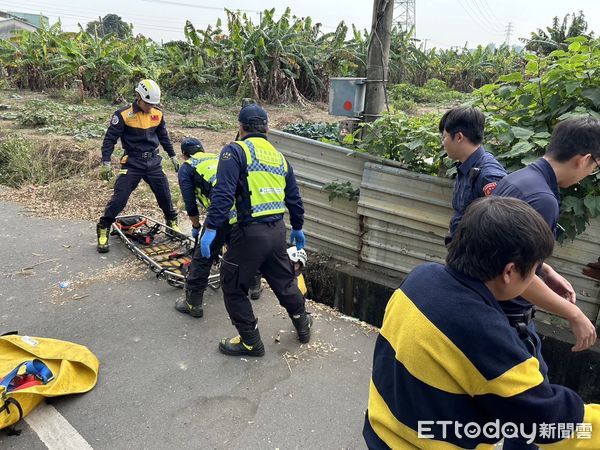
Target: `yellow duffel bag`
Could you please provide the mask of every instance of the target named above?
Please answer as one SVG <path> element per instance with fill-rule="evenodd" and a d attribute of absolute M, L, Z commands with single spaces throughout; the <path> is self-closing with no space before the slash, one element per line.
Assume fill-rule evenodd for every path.
<path fill-rule="evenodd" d="M 87 392 L 93 388 L 97 381 L 99 362 L 95 355 L 86 347 L 75 343 L 48 338 L 13 335 L 0 336 L 0 429 L 7 428 L 16 423 L 30 412 L 45 398 Z"/>

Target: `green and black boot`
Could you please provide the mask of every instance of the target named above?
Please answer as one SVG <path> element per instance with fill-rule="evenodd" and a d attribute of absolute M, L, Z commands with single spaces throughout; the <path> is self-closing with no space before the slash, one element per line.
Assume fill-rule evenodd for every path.
<path fill-rule="evenodd" d="M 175 218 L 167 220 L 166 223 L 166 225 L 175 231 L 176 233 L 181 234 L 182 234 L 180 229 L 178 225 L 178 221 L 176 216 Z"/>
<path fill-rule="evenodd" d="M 299 341 L 302 343 L 308 343 L 310 339 L 311 329 L 313 322 L 311 315 L 306 312 L 301 313 L 303 314 L 294 315 L 290 316 L 293 323 L 297 331 Z"/>
<path fill-rule="evenodd" d="M 251 356 L 260 357 L 264 356 L 265 352 L 258 328 L 253 329 L 255 330 L 247 331 L 240 331 L 240 335 L 233 338 L 224 338 L 219 344 L 219 350 L 226 355 L 237 356 Z"/>
<path fill-rule="evenodd" d="M 177 300 L 175 304 L 175 308 L 177 311 L 191 315 L 192 317 L 199 318 L 203 317 L 203 291 L 195 291 L 185 290 L 185 298 L 181 298 Z"/>
<path fill-rule="evenodd" d="M 262 290 L 263 290 L 262 283 L 262 278 L 260 273 L 259 273 L 254 276 L 251 287 L 249 289 L 249 296 L 251 300 L 257 300 L 260 298 Z"/>
<path fill-rule="evenodd" d="M 100 253 L 105 253 L 109 252 L 109 235 L 110 231 L 109 227 L 106 227 L 99 223 L 97 225 L 97 251 Z"/>

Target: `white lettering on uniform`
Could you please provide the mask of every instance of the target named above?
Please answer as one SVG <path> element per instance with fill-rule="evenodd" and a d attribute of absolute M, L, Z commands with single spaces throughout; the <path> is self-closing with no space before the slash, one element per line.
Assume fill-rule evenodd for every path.
<path fill-rule="evenodd" d="M 270 187 L 268 188 L 260 188 L 259 191 L 262 194 L 279 194 L 283 192 L 283 189 L 279 188 L 276 188 Z"/>

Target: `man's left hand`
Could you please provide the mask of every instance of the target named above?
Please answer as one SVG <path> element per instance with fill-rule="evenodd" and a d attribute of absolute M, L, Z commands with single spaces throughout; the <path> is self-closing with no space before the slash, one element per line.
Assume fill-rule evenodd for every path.
<path fill-rule="evenodd" d="M 304 248 L 305 242 L 305 238 L 304 234 L 302 230 L 296 230 L 292 229 L 290 236 L 290 243 L 295 245 L 298 250 L 300 250 Z"/>
<path fill-rule="evenodd" d="M 199 227 L 192 226 L 191 234 L 194 239 L 197 239 L 199 235 L 201 229 L 200 225 Z"/>
<path fill-rule="evenodd" d="M 180 165 L 179 161 L 177 160 L 177 156 L 171 156 L 170 159 L 173 165 L 175 171 L 178 172 Z"/>
<path fill-rule="evenodd" d="M 555 271 L 552 267 L 544 263 L 542 271 L 542 278 L 546 285 L 559 295 L 563 297 L 570 302 L 574 304 L 576 303 L 576 294 L 573 287 L 569 281 Z"/>

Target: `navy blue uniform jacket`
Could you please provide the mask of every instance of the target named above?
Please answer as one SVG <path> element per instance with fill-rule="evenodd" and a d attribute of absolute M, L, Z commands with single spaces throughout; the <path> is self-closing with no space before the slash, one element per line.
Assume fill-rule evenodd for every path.
<path fill-rule="evenodd" d="M 247 172 L 246 156 L 242 148 L 233 142 L 222 148 L 217 171 L 217 182 L 211 193 L 211 203 L 205 223 L 208 229 L 218 230 L 229 217 L 229 212 L 234 203 L 234 198 L 240 198 L 243 203 L 243 208 L 238 208 L 238 214 L 240 210 L 251 211 L 247 183 L 241 175 Z M 304 213 L 303 204 L 292 167 L 288 162 L 288 171 L 286 175 L 285 203 L 290 215 L 290 223 L 293 229 L 298 230 L 302 229 Z M 243 224 L 253 222 L 274 222 L 283 218 L 283 214 L 276 214 L 255 219 L 248 217 L 238 217 L 238 223 Z M 258 137 L 267 138 L 262 134 L 250 134 L 244 138 Z"/>

